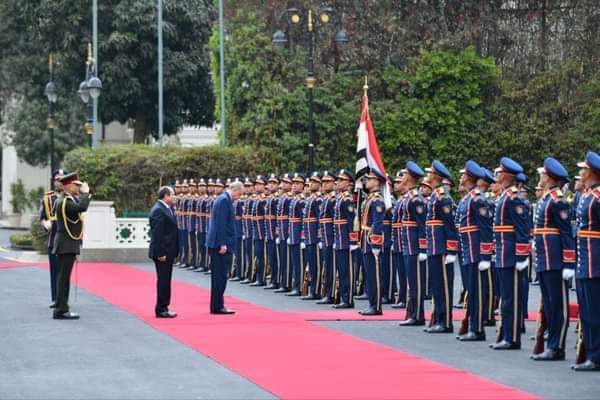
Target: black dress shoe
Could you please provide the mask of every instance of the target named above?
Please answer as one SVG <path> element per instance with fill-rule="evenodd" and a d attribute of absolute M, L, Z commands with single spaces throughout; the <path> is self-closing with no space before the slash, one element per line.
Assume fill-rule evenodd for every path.
<path fill-rule="evenodd" d="M 413 318 L 409 318 L 399 323 L 400 326 L 421 326 L 425 325 L 425 320 L 417 320 Z"/>
<path fill-rule="evenodd" d="M 372 316 L 381 315 L 383 314 L 382 310 L 377 310 L 373 308 L 370 308 L 366 310 L 359 311 L 359 315 L 360 314 L 364 316 Z"/>
<path fill-rule="evenodd" d="M 53 319 L 68 320 L 76 320 L 80 318 L 79 314 L 72 312 L 66 312 L 64 313 L 57 313 L 53 314 Z"/>
<path fill-rule="evenodd" d="M 442 325 L 436 324 L 427 330 L 427 333 L 436 334 L 447 333 L 451 333 L 453 332 L 453 328 L 451 327 L 445 327 Z"/>
<path fill-rule="evenodd" d="M 265 287 L 264 289 L 267 290 L 275 290 L 279 288 L 279 285 L 271 283 L 271 284 Z"/>
<path fill-rule="evenodd" d="M 245 279 L 241 281 L 240 280 L 240 284 L 248 284 L 252 283 L 252 281 L 248 279 Z"/>
<path fill-rule="evenodd" d="M 457 337 L 458 340 L 463 342 L 484 341 L 486 340 L 486 334 L 482 332 L 483 333 L 468 332 L 467 334 L 460 336 Z"/>
<path fill-rule="evenodd" d="M 317 304 L 333 304 L 333 300 L 329 298 L 325 297 L 315 303 Z"/>
<path fill-rule="evenodd" d="M 54 302 L 51 304 L 50 304 L 49 308 L 52 309 L 56 308 L 56 303 Z"/>
<path fill-rule="evenodd" d="M 301 297 L 301 300 L 319 300 L 322 299 L 318 296 L 314 294 L 309 294 L 309 295 Z"/>
<path fill-rule="evenodd" d="M 519 343 L 512 343 L 504 340 L 500 342 L 492 345 L 491 348 L 495 350 L 520 350 L 521 348 L 521 344 Z"/>
<path fill-rule="evenodd" d="M 214 311 L 211 311 L 211 314 L 215 314 L 228 315 L 235 314 L 235 311 L 226 308 L 222 308 L 222 309 Z"/>
<path fill-rule="evenodd" d="M 286 296 L 293 297 L 297 297 L 301 296 L 301 294 L 299 290 L 295 289 L 294 288 L 291 292 L 287 293 L 286 292 Z"/>
<path fill-rule="evenodd" d="M 575 371 L 600 371 L 600 364 L 594 362 L 590 360 L 588 360 L 583 363 L 577 364 L 572 365 L 571 368 Z"/>
<path fill-rule="evenodd" d="M 230 280 L 229 281 L 233 282 L 237 282 L 241 280 L 239 277 L 233 277 L 228 279 Z"/>
<path fill-rule="evenodd" d="M 341 304 L 336 304 L 332 306 L 332 308 L 337 309 L 350 309 L 354 308 L 354 306 L 346 303 L 339 303 Z"/>
<path fill-rule="evenodd" d="M 274 292 L 277 293 L 287 293 L 291 291 L 289 288 L 281 287 L 280 288 L 275 290 Z"/>
<path fill-rule="evenodd" d="M 265 286 L 267 285 L 263 282 L 259 281 L 255 281 L 250 284 L 250 286 L 255 287 L 260 287 Z"/>
<path fill-rule="evenodd" d="M 365 294 L 362 295 L 356 296 L 353 298 L 356 300 L 368 300 L 368 296 Z"/>
<path fill-rule="evenodd" d="M 404 309 L 406 308 L 406 304 L 403 302 L 398 302 L 400 303 L 393 304 L 391 307 L 391 308 L 396 309 Z"/>
<path fill-rule="evenodd" d="M 535 361 L 560 361 L 565 360 L 565 354 L 564 350 L 552 349 L 546 349 L 545 351 L 539 354 L 535 354 L 530 356 L 531 359 Z"/>
<path fill-rule="evenodd" d="M 155 314 L 156 316 L 156 318 L 173 318 L 177 317 L 177 313 L 172 311 L 162 311 L 164 312 L 159 312 Z"/>

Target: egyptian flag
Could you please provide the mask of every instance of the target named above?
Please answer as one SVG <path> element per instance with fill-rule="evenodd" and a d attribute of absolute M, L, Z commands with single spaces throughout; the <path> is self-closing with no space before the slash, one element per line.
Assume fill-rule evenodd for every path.
<path fill-rule="evenodd" d="M 386 179 L 382 184 L 380 190 L 384 198 L 386 209 L 392 208 L 391 195 L 391 186 L 386 174 L 383 162 L 379 151 L 374 129 L 369 113 L 368 100 L 367 94 L 365 93 L 362 100 L 362 106 L 360 122 L 357 134 L 357 159 L 355 171 L 356 180 L 358 189 L 362 189 L 361 177 L 370 171 Z"/>

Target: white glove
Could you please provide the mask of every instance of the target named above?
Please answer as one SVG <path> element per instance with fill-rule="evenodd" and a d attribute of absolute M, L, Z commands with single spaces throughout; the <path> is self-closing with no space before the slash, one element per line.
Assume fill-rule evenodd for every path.
<path fill-rule="evenodd" d="M 456 256 L 451 254 L 450 254 L 446 256 L 445 260 L 445 264 L 453 264 L 456 260 Z"/>
<path fill-rule="evenodd" d="M 82 194 L 86 194 L 90 192 L 89 185 L 88 186 L 87 182 L 83 182 L 81 186 L 80 187 L 80 191 Z"/>
<path fill-rule="evenodd" d="M 286 241 L 287 244 L 290 245 L 291 245 L 291 241 L 289 237 Z"/>
<path fill-rule="evenodd" d="M 245 240 L 246 240 L 247 236 L 246 238 L 246 235 L 242 235 L 242 239 Z"/>
<path fill-rule="evenodd" d="M 332 246 L 333 249 L 335 250 L 337 246 L 336 246 L 335 242 Z"/>
<path fill-rule="evenodd" d="M 375 258 L 379 258 L 381 251 L 380 249 L 372 249 L 372 252 Z"/>
<path fill-rule="evenodd" d="M 280 243 L 280 238 L 276 238 L 275 241 L 278 246 Z"/>
<path fill-rule="evenodd" d="M 573 269 L 566 268 L 562 270 L 562 278 L 565 280 L 569 280 L 573 278 L 575 274 L 575 270 Z"/>
<path fill-rule="evenodd" d="M 419 253 L 418 257 L 418 261 L 423 262 L 421 261 L 426 261 L 427 259 L 427 254 L 425 253 Z"/>
<path fill-rule="evenodd" d="M 515 267 L 518 271 L 522 271 L 526 269 L 528 267 L 529 263 L 529 258 L 527 258 L 523 261 L 519 262 L 516 263 Z"/>
<path fill-rule="evenodd" d="M 300 243 L 300 248 L 303 249 L 305 249 L 306 248 L 306 244 L 303 242 Z"/>
<path fill-rule="evenodd" d="M 478 265 L 478 270 L 480 271 L 484 271 L 488 270 L 491 266 L 491 262 L 489 261 L 480 261 Z"/>
<path fill-rule="evenodd" d="M 45 230 L 49 231 L 51 229 L 51 225 L 52 225 L 51 221 L 47 220 L 42 220 L 41 224 L 45 229 Z"/>
<path fill-rule="evenodd" d="M 323 243 L 322 242 L 318 242 L 318 246 L 320 250 L 321 249 L 323 248 Z"/>
<path fill-rule="evenodd" d="M 359 246 L 357 245 L 350 245 L 350 251 L 353 251 L 359 248 Z"/>

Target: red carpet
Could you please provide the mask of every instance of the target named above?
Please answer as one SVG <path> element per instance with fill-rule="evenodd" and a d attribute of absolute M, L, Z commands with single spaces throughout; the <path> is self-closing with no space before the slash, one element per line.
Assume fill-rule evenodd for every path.
<path fill-rule="evenodd" d="M 43 265 L 43 263 L 33 263 L 25 262 L 27 263 L 22 262 L 10 261 L 6 261 L 4 262 L 0 262 L 0 269 L 8 269 L 26 267 L 30 267 Z"/>
<path fill-rule="evenodd" d="M 405 398 L 410 399 L 439 399 L 444 398 L 467 399 L 529 399 L 535 397 L 519 390 L 508 387 L 460 370 L 452 368 L 403 352 L 351 336 L 305 321 L 302 315 L 274 311 L 229 297 L 226 298 L 226 305 L 239 311 L 235 316 L 213 316 L 208 313 L 209 291 L 192 285 L 179 282 L 173 282 L 173 308 L 181 314 L 174 320 L 161 320 L 153 317 L 155 279 L 153 274 L 128 266 L 105 263 L 80 263 L 78 275 L 79 286 L 143 320 L 149 325 L 202 353 L 281 398 L 298 399 L 360 399 L 364 398 L 377 399 Z"/>

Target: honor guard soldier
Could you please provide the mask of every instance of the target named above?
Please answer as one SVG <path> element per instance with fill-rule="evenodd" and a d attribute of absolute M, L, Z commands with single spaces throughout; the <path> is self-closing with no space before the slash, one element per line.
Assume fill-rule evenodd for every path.
<path fill-rule="evenodd" d="M 246 198 L 244 202 L 244 206 L 242 218 L 242 234 L 244 258 L 244 267 L 243 280 L 239 283 L 244 284 L 248 284 L 252 282 L 251 280 L 253 260 L 253 250 L 252 229 L 252 212 L 254 205 L 254 182 L 248 177 L 246 177 L 244 183 L 244 190 Z"/>
<path fill-rule="evenodd" d="M 293 196 L 290 203 L 289 210 L 289 228 L 287 241 L 289 254 L 291 262 L 293 282 L 293 290 L 285 295 L 289 296 L 301 296 L 301 288 L 304 264 L 302 257 L 302 252 L 304 245 L 302 236 L 304 201 L 302 194 L 305 183 L 305 179 L 303 175 L 295 173 L 292 179 L 292 188 Z"/>
<path fill-rule="evenodd" d="M 265 289 L 274 290 L 279 289 L 279 264 L 277 254 L 277 246 L 276 242 L 277 236 L 277 212 L 279 200 L 279 179 L 276 174 L 271 173 L 268 178 L 268 188 L 270 193 L 266 200 L 265 211 L 265 220 L 266 255 L 267 265 L 269 265 L 271 278 L 270 283 Z"/>
<path fill-rule="evenodd" d="M 383 242 L 381 256 L 381 268 L 380 283 L 382 294 L 382 304 L 389 304 L 394 303 L 394 296 L 396 285 L 394 281 L 396 279 L 391 260 L 392 260 L 391 252 L 392 242 L 392 208 L 390 208 L 385 211 L 383 225 L 384 223 L 383 234 Z M 389 175 L 387 175 L 385 180 L 390 181 Z"/>
<path fill-rule="evenodd" d="M 580 176 L 577 174 L 574 178 L 574 193 L 572 202 L 571 207 L 571 222 L 573 229 L 573 237 L 576 238 L 577 236 L 577 227 L 578 223 L 577 218 L 577 212 L 578 208 L 584 189 Z"/>
<path fill-rule="evenodd" d="M 521 173 L 516 175 L 516 177 L 519 194 L 525 204 L 528 217 L 530 237 L 529 238 L 531 243 L 533 239 L 533 209 L 530 201 L 529 200 L 529 192 L 534 190 L 527 186 L 528 180 L 527 174 Z M 533 265 L 531 256 L 530 258 L 526 272 L 522 276 L 521 286 L 522 302 L 522 331 L 525 332 L 525 319 L 528 318 L 528 310 L 529 284 L 531 280 Z"/>
<path fill-rule="evenodd" d="M 252 234 L 254 250 L 254 270 L 255 280 L 249 286 L 266 286 L 265 281 L 265 255 L 266 251 L 265 230 L 265 213 L 266 201 L 265 188 L 266 182 L 263 176 L 259 175 L 256 178 L 254 186 L 256 199 L 255 199 L 252 212 Z"/>
<path fill-rule="evenodd" d="M 408 161 L 402 179 L 401 190 L 406 192 L 401 202 L 401 227 L 400 238 L 409 291 L 406 318 L 399 326 L 420 326 L 425 325 L 424 308 L 424 300 L 426 292 L 426 272 L 425 263 L 427 259 L 426 214 L 426 202 L 418 188 L 419 182 L 425 175 L 421 167 L 412 161 Z"/>
<path fill-rule="evenodd" d="M 491 184 L 495 183 L 495 179 L 493 173 L 482 166 L 484 177 L 478 180 L 477 184 L 487 208 L 487 215 L 488 223 L 480 227 L 480 253 L 484 261 L 489 255 L 490 267 L 485 263 L 479 263 L 479 270 L 483 272 L 484 278 L 487 282 L 487 303 L 484 309 L 484 326 L 495 326 L 495 314 L 494 299 L 495 295 L 494 286 L 493 271 L 494 237 L 492 228 L 494 215 L 494 196 L 490 189 Z"/>
<path fill-rule="evenodd" d="M 197 234 L 199 223 L 199 216 L 197 210 L 199 197 L 198 192 L 197 185 L 194 179 L 189 180 L 190 196 L 188 206 L 188 223 L 189 229 L 188 233 L 189 237 L 189 266 L 191 270 L 197 269 L 197 260 L 198 250 L 197 246 L 198 242 L 197 238 Z"/>
<path fill-rule="evenodd" d="M 321 285 L 321 270 L 319 242 L 319 222 L 318 218 L 321 204 L 321 196 L 320 192 L 321 184 L 321 178 L 319 172 L 313 172 L 309 179 L 309 186 L 310 194 L 305 198 L 303 216 L 303 241 L 305 245 L 305 250 L 306 260 L 310 277 L 310 285 L 308 293 L 302 300 L 317 300 L 321 299 L 319 294 Z"/>
<path fill-rule="evenodd" d="M 336 271 L 334 261 L 334 252 L 333 248 L 334 240 L 334 215 L 336 199 L 336 193 L 333 189 L 335 184 L 335 177 L 328 171 L 324 171 L 321 179 L 322 185 L 322 190 L 324 194 L 319 213 L 319 247 L 321 248 L 322 262 L 322 266 L 324 269 L 324 298 L 316 303 L 321 304 L 334 304 Z"/>
<path fill-rule="evenodd" d="M 431 280 L 431 286 L 434 304 L 434 313 L 432 317 L 435 322 L 433 326 L 427 329 L 427 333 L 453 333 L 452 315 L 454 270 L 453 266 L 456 259 L 456 253 L 458 249 L 458 240 L 453 212 L 454 204 L 452 198 L 443 184 L 444 179 L 451 181 L 451 176 L 447 168 L 438 160 L 434 160 L 431 167 L 427 169 L 428 174 L 427 179 L 434 191 L 428 204 L 426 223 L 428 265 L 430 270 Z"/>
<path fill-rule="evenodd" d="M 490 346 L 496 350 L 512 350 L 521 348 L 522 297 L 521 288 L 522 276 L 529 265 L 530 244 L 529 240 L 530 234 L 529 230 L 530 224 L 527 206 L 519 195 L 518 187 L 516 185 L 516 175 L 523 172 L 521 165 L 506 156 L 500 159 L 500 167 L 496 181 L 504 189 L 497 201 L 493 228 L 496 253 L 495 268 L 498 275 L 501 303 L 501 325 L 499 329 L 498 342 Z"/>
<path fill-rule="evenodd" d="M 59 197 L 63 195 L 63 188 L 60 180 L 66 173 L 61 169 L 57 169 L 52 172 L 51 183 L 52 190 L 45 193 L 42 199 L 42 206 L 40 212 L 40 222 L 48 234 L 47 248 L 47 252 L 49 260 L 51 296 L 51 303 L 50 308 L 56 308 L 56 281 L 58 268 L 56 255 L 52 253 L 52 249 L 57 230 L 57 224 L 55 210 L 55 205 Z"/>
<path fill-rule="evenodd" d="M 381 271 L 381 254 L 383 243 L 383 238 L 385 207 L 384 201 L 379 189 L 381 183 L 385 181 L 385 177 L 372 170 L 365 176 L 365 187 L 369 194 L 364 206 L 361 218 L 361 225 L 360 244 L 363 258 L 366 286 L 366 290 L 369 302 L 369 309 L 358 312 L 362 315 L 382 315 L 382 304 L 381 281 L 380 277 Z"/>
<path fill-rule="evenodd" d="M 335 266 L 339 275 L 340 303 L 332 306 L 337 309 L 345 309 L 354 308 L 354 302 L 353 298 L 355 281 L 354 276 L 354 271 L 352 259 L 352 251 L 358 248 L 358 232 L 354 231 L 355 205 L 353 201 L 352 192 L 354 181 L 352 174 L 343 168 L 336 177 L 336 190 L 338 193 L 334 203 L 333 235 L 334 241 L 333 245 Z"/>
<path fill-rule="evenodd" d="M 432 298 L 431 279 L 430 268 L 427 261 L 427 257 L 425 260 L 420 260 L 421 265 L 422 264 L 425 271 L 425 300 L 431 300 Z M 425 209 L 427 210 L 427 205 L 428 205 L 432 195 L 433 189 L 430 185 L 427 180 L 427 176 L 426 175 L 419 187 L 419 191 L 426 205 Z"/>
<path fill-rule="evenodd" d="M 489 283 L 487 273 L 491 266 L 491 222 L 487 203 L 484 199 L 480 190 L 477 186 L 477 182 L 485 177 L 484 171 L 475 161 L 469 160 L 461 172 L 461 180 L 460 184 L 467 192 L 459 203 L 457 215 L 460 247 L 461 264 L 465 266 L 468 310 L 469 317 L 468 322 L 469 332 L 458 337 L 459 341 L 485 341 L 484 323 L 487 319 L 486 311 L 488 304 L 489 291 L 488 287 Z"/>
<path fill-rule="evenodd" d="M 182 185 L 182 196 L 181 207 L 183 235 L 184 245 L 184 255 L 182 259 L 181 268 L 188 268 L 190 265 L 190 239 L 189 235 L 190 229 L 190 204 L 191 200 L 190 191 L 189 181 L 185 179 Z"/>
<path fill-rule="evenodd" d="M 398 283 L 398 297 L 391 308 L 405 308 L 407 300 L 407 280 L 402 250 L 401 229 L 402 231 L 402 210 L 406 192 L 402 184 L 403 175 L 407 171 L 398 171 L 393 180 L 393 190 L 395 197 L 391 211 L 391 255 L 392 279 Z M 389 289 L 393 292 L 393 283 Z M 393 299 L 393 293 L 390 298 Z"/>
<path fill-rule="evenodd" d="M 276 245 L 278 249 L 278 256 L 280 275 L 280 288 L 275 290 L 276 293 L 286 293 L 291 291 L 292 283 L 292 268 L 287 241 L 289 237 L 289 209 L 293 194 L 291 191 L 292 183 L 292 177 L 287 173 L 280 177 L 280 197 L 277 206 L 277 232 Z"/>
<path fill-rule="evenodd" d="M 245 194 L 242 194 L 239 199 L 233 202 L 233 205 L 235 213 L 235 226 L 236 244 L 234 252 L 234 260 L 233 264 L 235 267 L 235 274 L 229 277 L 229 281 L 238 282 L 242 280 L 243 274 L 243 244 L 242 235 L 243 229 L 242 225 L 243 205 L 244 207 Z M 234 182 L 241 182 L 239 178 L 235 178 Z"/>
<path fill-rule="evenodd" d="M 83 235 L 83 224 L 82 213 L 88 210 L 90 199 L 88 184 L 80 182 L 76 173 L 65 174 L 61 179 L 65 194 L 57 200 L 55 207 L 57 222 L 57 233 L 53 245 L 53 254 L 57 255 L 58 270 L 57 275 L 56 306 L 53 313 L 53 319 L 79 319 L 79 315 L 69 311 L 68 301 L 69 295 L 71 274 L 75 260 L 80 251 Z"/>
<path fill-rule="evenodd" d="M 580 325 L 585 353 L 585 360 L 571 367 L 576 371 L 600 371 L 600 306 L 600 246 L 600 154 L 589 151 L 585 161 L 578 164 L 582 183 L 585 189 L 579 204 L 577 217 L 578 223 L 577 238 L 578 257 L 577 261 L 576 276 L 577 282 L 576 286 L 579 306 L 580 320 Z"/>
<path fill-rule="evenodd" d="M 198 224 L 197 239 L 197 247 L 198 267 L 195 272 L 205 272 L 208 264 L 206 263 L 207 257 L 206 236 L 208 229 L 207 202 L 208 198 L 207 191 L 207 185 L 205 179 L 201 178 L 197 183 L 199 197 L 197 203 Z"/>
<path fill-rule="evenodd" d="M 175 193 L 175 198 L 174 207 L 177 226 L 178 232 L 178 241 L 179 245 L 178 252 L 178 256 L 174 262 L 174 266 L 178 266 L 181 264 L 181 260 L 183 253 L 183 245 L 182 241 L 183 239 L 182 234 L 181 211 L 181 184 L 179 180 L 176 180 L 174 185 Z"/>
<path fill-rule="evenodd" d="M 565 341 L 569 323 L 568 286 L 568 281 L 573 278 L 576 259 L 575 254 L 575 245 L 572 234 L 570 207 L 559 188 L 568 181 L 568 172 L 558 160 L 550 157 L 545 159 L 543 167 L 538 168 L 540 179 L 539 184 L 544 188 L 545 194 L 538 205 L 536 211 L 536 223 L 534 229 L 535 251 L 536 259 L 535 270 L 539 280 L 542 299 L 542 306 L 548 329 L 547 350 L 543 353 L 531 355 L 532 360 L 542 361 L 565 360 Z"/>

